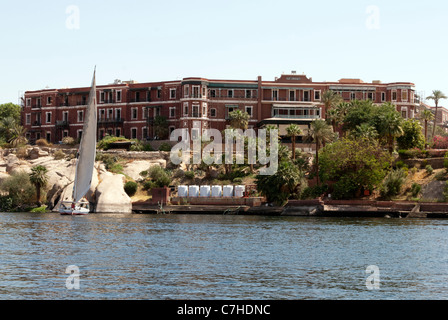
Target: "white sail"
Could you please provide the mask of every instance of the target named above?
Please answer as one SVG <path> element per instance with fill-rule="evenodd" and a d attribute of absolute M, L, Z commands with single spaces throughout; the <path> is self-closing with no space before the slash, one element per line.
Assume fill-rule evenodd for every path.
<path fill-rule="evenodd" d="M 73 193 L 73 202 L 76 203 L 82 199 L 90 189 L 92 178 L 96 154 L 97 117 L 96 90 L 95 70 L 94 72 L 91 89 L 90 91 L 88 105 L 85 113 L 84 122 L 80 145 L 79 150 L 79 154 L 77 162 Z"/>

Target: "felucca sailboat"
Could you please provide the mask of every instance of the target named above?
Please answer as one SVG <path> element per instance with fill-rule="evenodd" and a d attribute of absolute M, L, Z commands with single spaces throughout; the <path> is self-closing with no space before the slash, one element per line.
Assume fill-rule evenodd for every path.
<path fill-rule="evenodd" d="M 90 212 L 89 203 L 84 197 L 90 189 L 94 167 L 96 154 L 97 116 L 96 89 L 96 79 L 95 81 L 96 68 L 95 67 L 87 108 L 85 114 L 83 129 L 79 149 L 76 167 L 75 179 L 74 181 L 72 201 L 63 201 L 60 206 L 59 211 L 61 214 L 68 215 L 86 215 Z"/>

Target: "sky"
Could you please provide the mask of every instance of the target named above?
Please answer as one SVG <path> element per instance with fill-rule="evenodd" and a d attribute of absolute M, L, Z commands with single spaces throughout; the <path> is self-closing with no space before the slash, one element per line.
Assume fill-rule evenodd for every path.
<path fill-rule="evenodd" d="M 46 88 L 89 87 L 95 65 L 98 85 L 110 84 L 116 79 L 144 82 L 176 80 L 188 77 L 202 77 L 212 79 L 256 80 L 259 75 L 268 81 L 292 71 L 312 77 L 314 81 L 337 81 L 342 78 L 359 78 L 367 82 L 378 80 L 385 82 L 413 82 L 419 95 L 429 96 L 433 90 L 441 90 L 448 95 L 448 31 L 448 1 L 357 0 L 323 1 L 273 0 L 165 0 L 161 1 L 145 0 L 100 0 L 14 1 L 0 0 L 0 104 L 9 102 L 18 103 L 24 92 Z M 448 100 L 442 100 L 440 104 L 448 106 Z"/>

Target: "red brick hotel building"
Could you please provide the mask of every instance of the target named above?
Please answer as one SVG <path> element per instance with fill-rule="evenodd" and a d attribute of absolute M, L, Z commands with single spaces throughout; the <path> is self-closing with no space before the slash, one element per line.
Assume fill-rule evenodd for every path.
<path fill-rule="evenodd" d="M 229 112 L 238 109 L 248 112 L 250 116 L 249 127 L 259 128 L 267 124 L 279 125 L 280 134 L 284 134 L 286 126 L 294 122 L 304 129 L 308 128 L 311 121 L 325 117 L 326 111 L 321 99 L 323 91 L 330 90 L 338 92 L 345 101 L 369 99 L 378 104 L 389 102 L 393 103 L 404 118 L 415 118 L 420 104 L 416 99 L 414 84 L 409 82 L 383 83 L 376 81 L 366 83 L 358 79 L 342 79 L 336 82 L 313 82 L 312 78 L 292 72 L 270 81 L 264 81 L 260 75 L 256 80 L 216 80 L 194 77 L 173 81 L 142 83 L 116 80 L 112 85 L 97 85 L 98 129 L 98 140 L 107 134 L 142 140 L 155 138 L 153 128 L 154 118 L 159 115 L 167 119 L 170 131 L 179 128 L 190 128 L 192 134 L 198 134 L 205 128 L 225 129 L 229 124 Z M 27 131 L 27 137 L 31 143 L 42 137 L 53 143 L 58 143 L 65 136 L 79 138 L 82 133 L 84 114 L 90 88 L 50 89 L 24 92 L 22 114 L 22 122 Z"/>

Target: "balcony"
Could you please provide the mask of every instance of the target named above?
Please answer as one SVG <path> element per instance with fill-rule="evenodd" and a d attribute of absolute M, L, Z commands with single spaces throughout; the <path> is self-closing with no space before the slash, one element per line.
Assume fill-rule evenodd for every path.
<path fill-rule="evenodd" d="M 69 122 L 64 120 L 57 120 L 55 124 L 57 128 L 58 127 L 67 127 L 69 126 Z"/>
<path fill-rule="evenodd" d="M 115 117 L 117 118 L 98 118 L 97 122 L 99 123 L 97 124 L 120 124 L 124 122 L 124 119 L 120 117 Z"/>
<path fill-rule="evenodd" d="M 273 116 L 272 117 L 272 118 L 287 119 L 320 119 L 320 116 L 318 115 L 290 115 L 282 114 L 278 114 Z"/>
<path fill-rule="evenodd" d="M 114 99 L 104 99 L 98 102 L 101 104 L 111 104 L 116 103 L 116 100 Z"/>
<path fill-rule="evenodd" d="M 41 126 L 42 125 L 41 121 L 34 121 L 32 125 L 33 126 Z"/>

